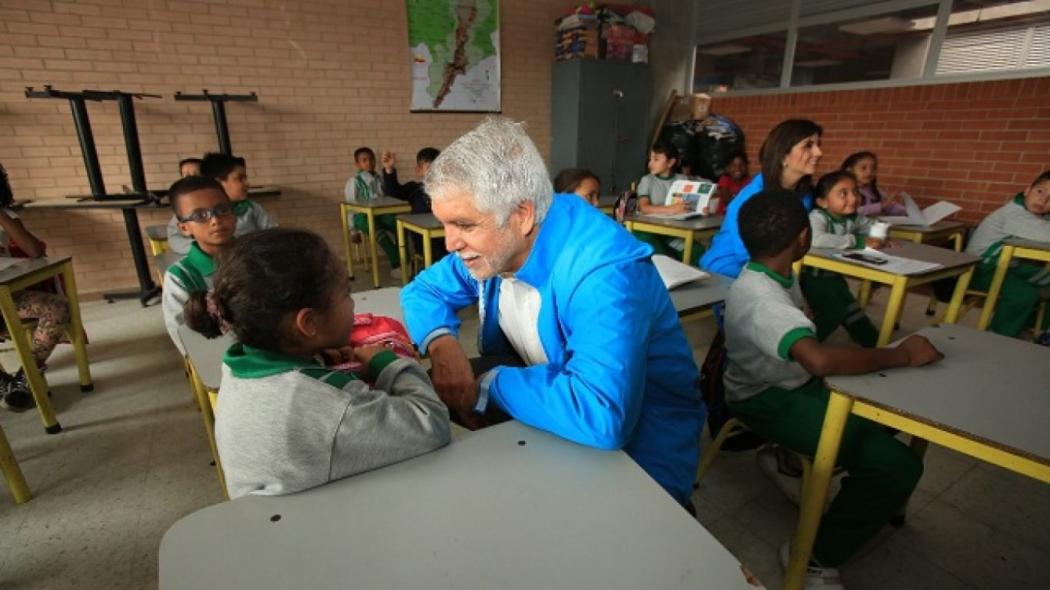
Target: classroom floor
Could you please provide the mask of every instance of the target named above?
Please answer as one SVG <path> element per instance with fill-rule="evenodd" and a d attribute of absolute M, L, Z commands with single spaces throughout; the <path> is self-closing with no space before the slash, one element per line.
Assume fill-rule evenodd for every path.
<path fill-rule="evenodd" d="M 63 345 L 53 357 L 48 377 L 64 433 L 54 436 L 45 435 L 36 412 L 17 414 L 0 411 L 0 420 L 36 498 L 16 507 L 6 489 L 0 491 L 0 589 L 116 588 L 156 588 L 158 551 L 163 533 L 180 518 L 221 499 L 205 436 L 177 355 L 164 329 L 159 305 L 144 309 L 135 302 L 83 304 L 95 393 L 80 394 L 71 349 Z M 900 529 L 889 528 L 842 571 L 848 589 L 1050 589 L 1050 487 L 931 445 L 924 476 L 910 505 L 907 523 Z M 757 470 L 753 451 L 737 454 L 721 453 L 694 497 L 702 524 L 771 588 L 779 588 L 781 574 L 775 551 L 792 535 L 797 511 Z M 710 319 L 686 326 L 698 362 L 703 358 L 714 326 Z M 905 313 L 904 328 L 910 332 L 925 323 L 925 297 L 911 296 Z M 477 327 L 477 315 L 466 314 L 464 342 L 471 347 Z M 886 295 L 884 289 L 877 294 L 870 309 L 872 317 L 881 317 Z M 1 354 L 6 366 L 16 366 L 11 351 Z M 973 326 L 977 314 L 972 312 L 964 323 Z M 393 283 L 383 271 L 384 284 Z"/>

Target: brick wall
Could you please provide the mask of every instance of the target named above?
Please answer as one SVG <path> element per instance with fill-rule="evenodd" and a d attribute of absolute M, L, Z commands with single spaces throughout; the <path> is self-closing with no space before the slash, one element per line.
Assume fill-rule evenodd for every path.
<path fill-rule="evenodd" d="M 811 118 L 825 129 L 822 145 L 825 153 L 818 173 L 835 170 L 850 153 L 867 149 L 879 155 L 879 187 L 905 189 L 922 205 L 943 198 L 964 207 L 958 218 L 975 224 L 1031 182 L 1041 172 L 1050 168 L 1050 77 L 1002 81 L 715 99 L 712 110 L 735 120 L 745 131 L 753 173 L 759 172 L 758 151 L 770 128 L 787 118 Z"/>
<path fill-rule="evenodd" d="M 351 169 L 353 149 L 363 145 L 397 152 L 402 181 L 414 178 L 414 153 L 423 146 L 443 147 L 479 120 L 478 114 L 411 114 L 405 0 L 288 0 L 278 3 L 263 0 L 137 1 L 127 0 L 0 0 L 0 161 L 7 167 L 17 198 L 28 199 L 88 193 L 89 187 L 67 101 L 25 99 L 23 87 L 50 84 L 61 90 L 99 89 L 160 94 L 163 98 L 137 101 L 136 112 L 149 187 L 164 188 L 177 178 L 177 160 L 217 148 L 210 107 L 205 103 L 175 103 L 174 92 L 259 93 L 259 103 L 229 103 L 227 111 L 234 153 L 246 157 L 252 184 L 280 186 L 284 195 L 259 201 L 280 224 L 313 228 L 341 252 L 341 229 L 337 206 Z M 571 3 L 567 0 L 501 2 L 502 102 L 504 115 L 527 121 L 543 157 L 549 156 L 551 31 L 554 16 Z M 22 214 L 28 227 L 48 243 L 51 254 L 74 255 L 78 286 L 85 294 L 137 285 L 120 211 L 32 211 Z M 88 103 L 107 189 L 113 193 L 131 182 L 115 103 Z M 140 212 L 142 226 L 167 222 L 168 212 Z"/>

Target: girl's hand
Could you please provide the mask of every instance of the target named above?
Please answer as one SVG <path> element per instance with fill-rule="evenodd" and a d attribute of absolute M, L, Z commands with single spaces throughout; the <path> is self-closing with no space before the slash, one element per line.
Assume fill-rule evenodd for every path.
<path fill-rule="evenodd" d="M 333 366 L 347 363 L 353 360 L 354 356 L 354 349 L 348 345 L 343 347 L 335 349 L 325 349 L 320 352 L 326 366 Z"/>
<path fill-rule="evenodd" d="M 396 161 L 396 155 L 392 152 L 386 151 L 382 153 L 381 159 L 381 163 L 384 169 L 388 173 L 394 169 Z"/>
<path fill-rule="evenodd" d="M 375 344 L 362 346 L 352 349 L 353 356 L 357 358 L 355 359 L 367 368 L 370 362 L 375 355 L 385 350 L 389 350 L 389 345 L 380 343 L 381 344 Z"/>
<path fill-rule="evenodd" d="M 886 213 L 896 205 L 899 201 L 899 191 L 894 190 L 888 197 L 884 198 L 881 202 L 881 206 L 884 213 Z"/>
<path fill-rule="evenodd" d="M 865 247 L 878 250 L 883 248 L 886 246 L 887 242 L 884 240 L 877 238 L 868 237 L 865 241 Z"/>

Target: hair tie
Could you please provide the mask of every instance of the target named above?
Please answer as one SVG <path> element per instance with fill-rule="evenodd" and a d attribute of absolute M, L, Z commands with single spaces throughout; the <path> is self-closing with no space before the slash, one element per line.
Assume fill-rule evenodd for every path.
<path fill-rule="evenodd" d="M 206 295 L 206 308 L 209 315 L 219 326 L 221 333 L 226 334 L 232 330 L 232 324 L 225 319 L 219 306 L 218 300 L 215 294 L 214 290 L 209 290 Z"/>

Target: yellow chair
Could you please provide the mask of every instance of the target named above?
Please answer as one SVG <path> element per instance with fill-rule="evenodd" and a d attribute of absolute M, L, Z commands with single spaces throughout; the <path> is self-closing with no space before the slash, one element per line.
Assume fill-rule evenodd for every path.
<path fill-rule="evenodd" d="M 966 294 L 958 316 L 959 321 L 970 311 L 975 307 L 987 305 L 987 299 L 988 293 L 984 291 L 975 290 L 969 289 Z M 1040 334 L 1039 328 L 1043 325 L 1045 317 L 1047 304 L 1047 300 L 1041 300 L 1037 311 L 1037 315 L 1035 323 L 1035 337 L 1038 338 Z M 943 321 L 947 312 L 945 310 L 934 319 L 934 324 Z"/>
<path fill-rule="evenodd" d="M 146 228 L 152 255 L 157 256 L 163 253 L 168 249 L 167 226 L 161 225 L 153 225 Z"/>
<path fill-rule="evenodd" d="M 726 440 L 749 431 L 747 427 L 738 418 L 730 418 L 722 427 L 707 449 L 702 455 L 694 485 L 694 489 L 699 487 L 701 481 L 706 474 L 717 455 Z M 800 498 L 806 497 L 806 490 L 812 470 L 812 458 L 798 453 L 793 453 L 799 458 L 803 469 L 801 492 Z M 759 448 L 759 450 L 767 447 L 768 443 Z M 836 469 L 836 474 L 842 470 Z"/>
<path fill-rule="evenodd" d="M 214 410 L 216 394 L 207 390 L 194 367 L 192 361 L 187 359 L 187 367 L 189 371 L 190 381 L 197 403 L 199 407 L 216 468 L 222 494 L 224 499 L 228 500 L 229 498 L 225 482 L 225 478 L 215 440 L 214 430 L 215 416 Z"/>
<path fill-rule="evenodd" d="M 32 494 L 26 482 L 23 474 L 10 446 L 2 427 L 0 427 L 0 470 L 2 472 L 16 504 L 23 504 L 32 499 Z"/>

